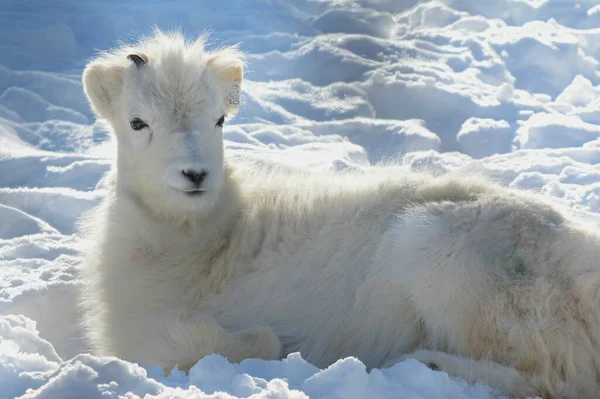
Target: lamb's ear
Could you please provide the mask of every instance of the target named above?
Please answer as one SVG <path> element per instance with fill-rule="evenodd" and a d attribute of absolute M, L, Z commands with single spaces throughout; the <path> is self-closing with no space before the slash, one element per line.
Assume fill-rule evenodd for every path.
<path fill-rule="evenodd" d="M 225 103 L 224 105 L 227 115 L 235 115 L 239 110 L 241 103 L 241 89 L 242 85 L 244 64 L 243 55 L 235 49 L 227 49 L 218 52 L 212 56 L 208 62 L 209 66 L 216 75 L 220 85 Z"/>
<path fill-rule="evenodd" d="M 104 60 L 94 61 L 87 65 L 83 73 L 83 81 L 84 91 L 90 102 L 95 113 L 104 118 L 108 118 L 115 112 L 118 107 L 118 102 L 123 84 L 125 65 L 114 63 Z"/>

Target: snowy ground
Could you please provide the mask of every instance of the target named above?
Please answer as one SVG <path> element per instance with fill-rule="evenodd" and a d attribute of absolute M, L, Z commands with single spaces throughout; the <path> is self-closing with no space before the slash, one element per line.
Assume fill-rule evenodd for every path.
<path fill-rule="evenodd" d="M 397 160 L 416 170 L 426 167 L 439 174 L 451 170 L 484 173 L 510 186 L 536 190 L 553 198 L 590 223 L 600 224 L 600 28 L 600 7 L 595 0 L 454 0 L 417 2 L 413 0 L 294 0 L 202 2 L 183 0 L 159 2 L 6 0 L 0 9 L 0 398 L 192 397 L 313 398 L 491 398 L 499 395 L 484 384 L 470 385 L 411 361 L 368 373 L 357 359 L 345 359 L 322 371 L 293 354 L 281 362 L 249 360 L 235 366 L 215 355 L 201 360 L 189 375 L 176 371 L 166 378 L 157 368 L 89 355 L 77 329 L 74 293 L 80 262 L 74 228 L 77 217 L 104 197 L 100 178 L 109 168 L 114 151 L 109 135 L 95 122 L 82 92 L 79 73 L 94 51 L 148 32 L 154 23 L 163 28 L 182 27 L 190 36 L 210 27 L 215 44 L 240 42 L 249 56 L 244 108 L 225 129 L 228 149 L 241 155 L 317 169 L 365 168 L 380 161 Z"/>

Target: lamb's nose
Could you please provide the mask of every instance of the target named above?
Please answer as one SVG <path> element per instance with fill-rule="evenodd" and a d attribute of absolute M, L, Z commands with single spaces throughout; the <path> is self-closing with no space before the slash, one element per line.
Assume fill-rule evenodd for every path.
<path fill-rule="evenodd" d="M 196 170 L 186 169 L 188 170 L 182 170 L 182 174 L 198 188 L 199 188 L 201 184 L 207 175 L 208 173 L 207 171 L 203 170 L 198 171 Z"/>

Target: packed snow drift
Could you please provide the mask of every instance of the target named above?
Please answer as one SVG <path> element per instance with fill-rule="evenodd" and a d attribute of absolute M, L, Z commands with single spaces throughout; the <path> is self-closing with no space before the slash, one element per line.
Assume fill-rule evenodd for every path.
<path fill-rule="evenodd" d="M 481 382 L 473 386 L 409 359 L 385 370 L 368 370 L 355 358 L 342 359 L 323 371 L 294 354 L 281 361 L 248 360 L 236 365 L 215 354 L 200 360 L 188 375 L 176 369 L 167 377 L 159 367 L 92 356 L 80 333 L 75 298 L 81 259 L 78 253 L 77 217 L 100 202 L 105 192 L 103 177 L 114 157 L 114 143 L 106 127 L 95 121 L 80 85 L 82 67 L 97 51 L 151 32 L 153 26 L 182 29 L 192 38 L 208 28 L 212 46 L 239 43 L 249 59 L 242 110 L 223 130 L 228 153 L 260 162 L 320 170 L 364 169 L 381 162 L 400 162 L 409 170 L 484 174 L 511 187 L 537 191 L 595 227 L 600 221 L 600 28 L 600 9 L 595 0 L 507 0 L 497 1 L 455 0 L 435 1 L 395 0 L 335 1 L 322 0 L 203 2 L 184 0 L 173 2 L 66 1 L 51 3 L 41 0 L 22 2 L 13 0 L 0 9 L 0 245 L 0 398 L 188 397 L 319 398 L 489 398 L 501 395 Z"/>

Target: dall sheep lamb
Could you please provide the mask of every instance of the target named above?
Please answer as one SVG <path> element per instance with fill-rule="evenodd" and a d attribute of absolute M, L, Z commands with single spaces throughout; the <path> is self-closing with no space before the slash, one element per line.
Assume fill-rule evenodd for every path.
<path fill-rule="evenodd" d="M 600 234 L 582 226 L 533 194 L 515 191 L 475 177 L 434 177 L 393 166 L 375 167 L 359 173 L 315 173 L 264 168 L 224 156 L 222 125 L 239 108 L 243 69 L 242 54 L 233 47 L 207 52 L 202 38 L 188 43 L 181 35 L 157 32 L 154 36 L 104 54 L 91 61 L 83 73 L 84 90 L 97 116 L 107 121 L 117 138 L 117 155 L 104 201 L 82 223 L 87 242 L 81 297 L 86 332 L 97 353 L 170 368 L 176 364 L 187 369 L 205 355 L 218 352 L 234 363 L 252 357 L 274 360 L 297 350 L 308 361 L 323 367 L 345 356 L 357 356 L 368 368 L 388 366 L 409 356 L 471 382 L 481 379 L 510 395 L 576 398 L 600 397 Z"/>

